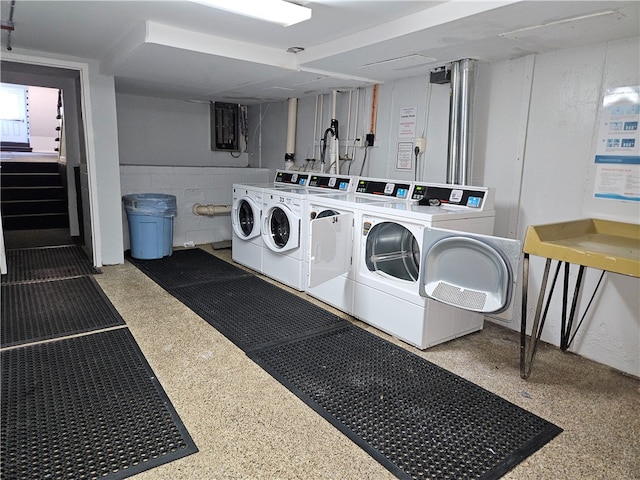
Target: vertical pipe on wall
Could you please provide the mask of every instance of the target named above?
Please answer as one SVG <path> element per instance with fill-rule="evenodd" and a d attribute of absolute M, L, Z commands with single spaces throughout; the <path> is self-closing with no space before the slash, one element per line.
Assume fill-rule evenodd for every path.
<path fill-rule="evenodd" d="M 290 169 L 294 166 L 295 160 L 296 130 L 297 118 L 297 98 L 288 98 L 288 118 L 287 133 L 285 155 L 284 157 L 285 161 L 285 169 Z"/>
<path fill-rule="evenodd" d="M 337 120 L 337 97 L 338 91 L 333 89 L 332 94 L 332 108 L 331 127 L 333 134 L 331 140 L 330 156 L 330 160 L 329 171 L 338 175 L 339 151 L 338 123 Z"/>
<path fill-rule="evenodd" d="M 347 122 L 345 146 L 345 157 L 347 157 L 349 152 L 348 151 L 348 144 L 350 132 L 351 113 L 352 103 L 352 94 L 353 90 L 349 90 L 348 108 L 347 115 Z"/>
<path fill-rule="evenodd" d="M 458 138 L 459 112 L 459 98 L 460 94 L 459 85 L 459 79 L 460 75 L 459 70 L 459 62 L 452 62 L 451 69 L 451 85 L 450 106 L 449 129 L 449 138 L 448 157 L 446 179 L 446 184 L 457 184 L 459 175 L 459 155 L 458 146 L 459 142 Z"/>
<path fill-rule="evenodd" d="M 312 136 L 312 142 L 311 144 L 312 148 L 312 152 L 311 157 L 315 158 L 315 154 L 316 154 L 315 150 L 316 138 L 318 126 L 318 121 L 319 99 L 319 95 L 316 95 L 315 102 L 315 109 L 314 124 Z M 305 167 L 306 169 L 306 164 Z"/>
<path fill-rule="evenodd" d="M 451 96 L 449 130 L 449 148 L 446 183 L 451 184 L 457 184 L 466 185 L 471 177 L 471 146 L 472 108 L 474 86 L 473 81 L 475 69 L 475 60 L 464 59 L 453 63 L 451 69 Z"/>
<path fill-rule="evenodd" d="M 472 127 L 472 111 L 474 86 L 475 60 L 465 59 L 460 61 L 460 85 L 459 144 L 459 157 L 460 165 L 459 172 L 460 178 L 458 183 L 462 185 L 468 185 L 471 180 L 472 173 L 471 169 Z"/>
<path fill-rule="evenodd" d="M 319 117 L 319 122 L 318 143 L 317 141 L 318 149 L 318 154 L 317 158 L 319 159 L 321 155 L 321 144 L 320 139 L 322 139 L 323 135 L 323 129 L 322 131 L 323 126 L 324 104 L 324 95 L 320 95 L 320 100 Z M 314 158 L 316 158 L 315 156 L 314 154 Z"/>

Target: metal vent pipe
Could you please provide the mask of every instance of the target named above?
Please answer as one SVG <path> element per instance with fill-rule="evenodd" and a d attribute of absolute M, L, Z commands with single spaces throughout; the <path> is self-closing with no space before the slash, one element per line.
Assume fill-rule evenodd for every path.
<path fill-rule="evenodd" d="M 449 148 L 446 183 L 451 184 L 467 185 L 471 178 L 471 150 L 472 128 L 472 112 L 475 70 L 475 60 L 463 59 L 453 63 L 451 67 L 451 96 L 449 130 Z"/>

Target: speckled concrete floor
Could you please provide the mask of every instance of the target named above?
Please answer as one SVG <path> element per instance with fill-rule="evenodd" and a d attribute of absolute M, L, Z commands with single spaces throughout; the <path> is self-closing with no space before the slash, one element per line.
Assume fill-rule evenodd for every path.
<path fill-rule="evenodd" d="M 96 279 L 124 318 L 199 449 L 198 453 L 140 474 L 133 478 L 159 480 L 212 479 L 394 479 L 389 472 L 255 364 L 240 350 L 208 324 L 129 263 L 122 265 L 105 267 Z M 544 344 L 540 346 L 530 379 L 526 381 L 519 377 L 519 334 L 487 322 L 483 331 L 432 348 L 423 352 L 396 341 L 421 356 L 560 426 L 565 431 L 507 474 L 505 479 L 640 479 L 640 381 L 600 365 Z M 230 262 L 230 251 L 202 247 Z M 393 341 L 390 337 L 356 321 L 359 325 Z"/>

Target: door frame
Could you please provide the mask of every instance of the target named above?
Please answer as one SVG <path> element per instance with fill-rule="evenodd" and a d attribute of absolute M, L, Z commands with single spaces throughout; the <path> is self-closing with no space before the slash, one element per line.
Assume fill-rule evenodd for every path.
<path fill-rule="evenodd" d="M 84 239 L 91 242 L 91 250 L 94 266 L 102 268 L 102 241 L 99 227 L 100 221 L 96 169 L 95 162 L 96 158 L 91 100 L 89 63 L 18 54 L 6 52 L 3 56 L 4 61 L 29 65 L 64 69 L 78 71 L 80 80 L 80 108 L 82 115 L 81 121 L 84 129 L 86 164 L 88 178 L 89 202 L 89 214 L 91 222 L 91 239 Z"/>

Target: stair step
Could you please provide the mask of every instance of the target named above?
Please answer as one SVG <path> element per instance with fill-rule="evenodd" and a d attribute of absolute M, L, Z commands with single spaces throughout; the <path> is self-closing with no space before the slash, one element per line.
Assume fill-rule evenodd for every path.
<path fill-rule="evenodd" d="M 52 199 L 48 200 L 24 200 L 2 201 L 2 211 L 3 215 L 19 215 L 45 213 L 56 213 L 63 214 L 67 213 L 67 203 L 65 199 Z"/>
<path fill-rule="evenodd" d="M 64 187 L 60 185 L 61 186 L 18 187 L 2 187 L 0 191 L 0 198 L 4 201 L 50 199 L 66 199 L 66 191 Z"/>
<path fill-rule="evenodd" d="M 56 162 L 1 162 L 1 169 L 2 173 L 31 173 L 35 172 L 48 173 L 59 173 L 59 164 Z"/>
<path fill-rule="evenodd" d="M 63 184 L 59 173 L 51 173 L 47 172 L 45 173 L 2 173 L 1 182 L 2 187 L 15 187 L 44 186 L 59 186 Z"/>
<path fill-rule="evenodd" d="M 68 228 L 69 226 L 68 216 L 65 214 L 44 214 L 20 216 L 10 215 L 3 215 L 3 226 L 4 230 L 20 230 L 37 229 L 60 228 Z"/>

